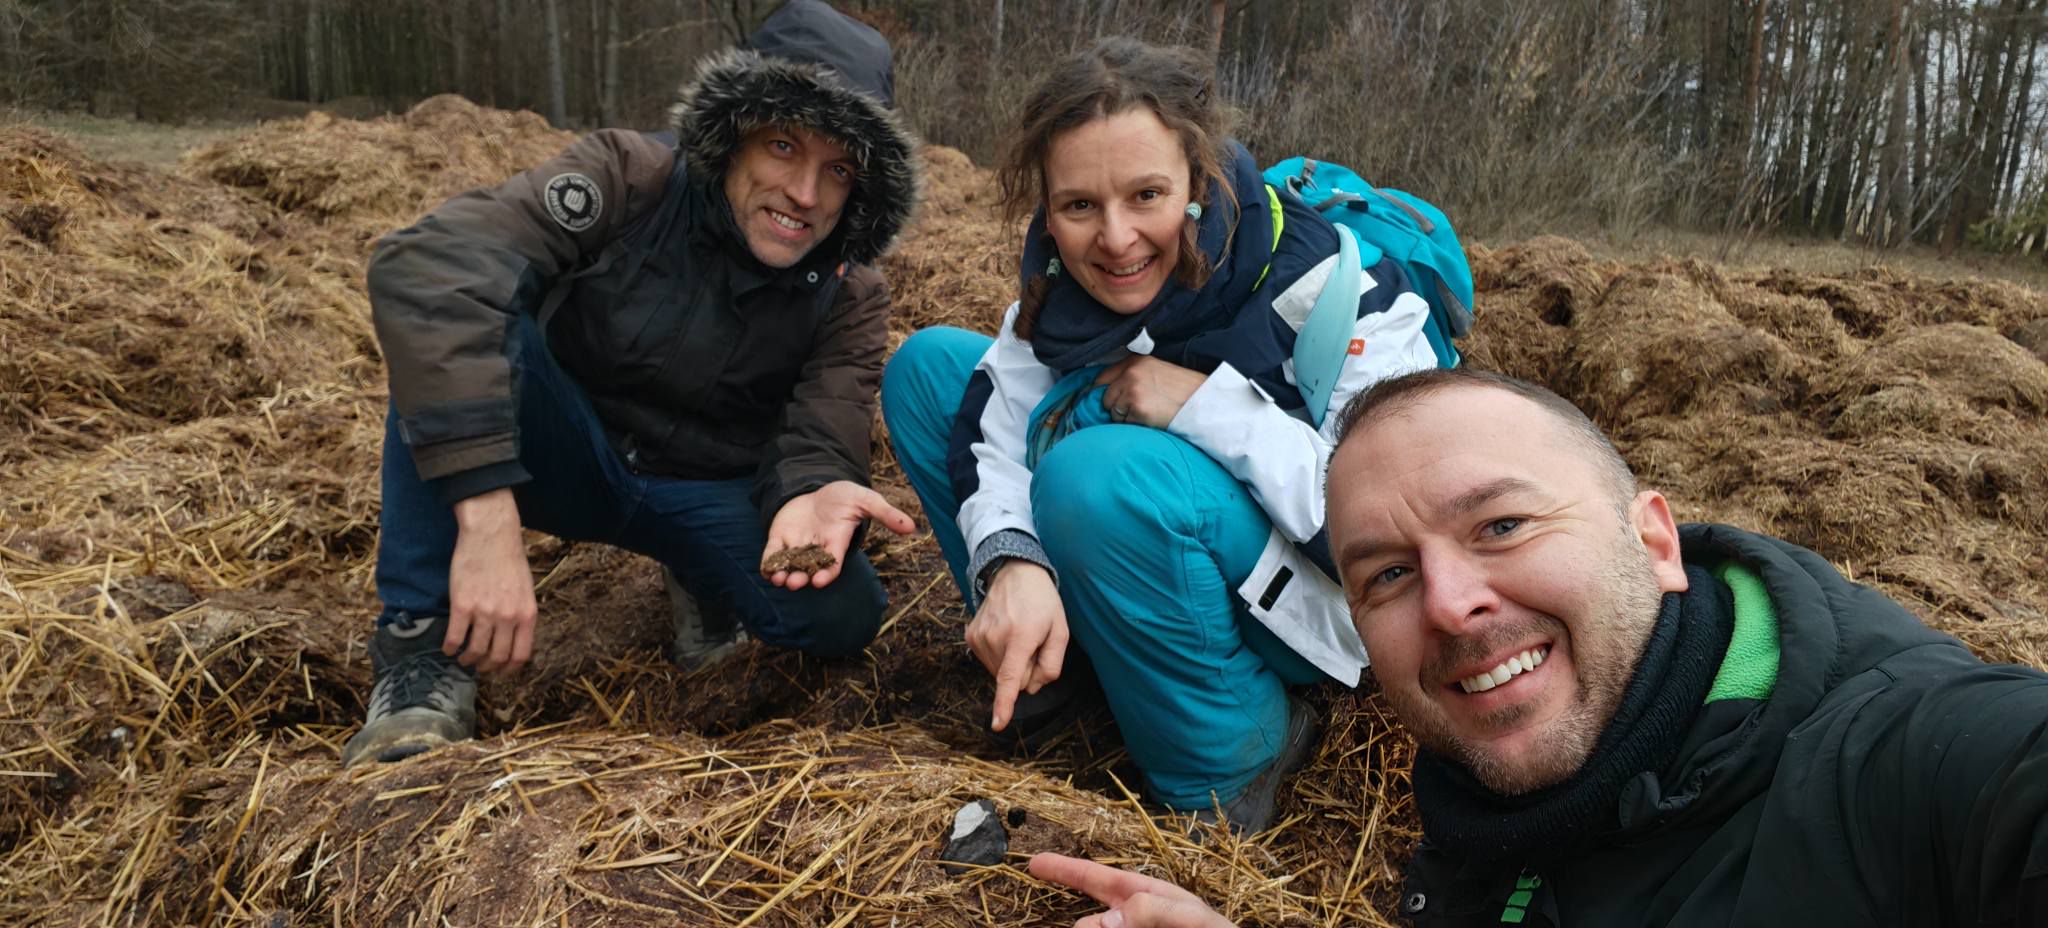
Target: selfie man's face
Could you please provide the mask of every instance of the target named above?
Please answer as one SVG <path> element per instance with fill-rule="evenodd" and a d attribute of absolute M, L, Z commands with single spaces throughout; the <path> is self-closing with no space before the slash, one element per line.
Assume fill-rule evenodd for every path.
<path fill-rule="evenodd" d="M 1464 765 L 1495 792 L 1513 795 L 1561 782 L 1580 767 L 1617 706 L 1659 611 L 1662 593 L 1686 588 L 1674 525 L 1663 497 L 1648 490 L 1628 499 L 1568 427 L 1536 403 L 1499 389 L 1456 385 L 1394 410 L 1347 439 L 1330 462 L 1329 535 L 1352 613 L 1379 682 L 1396 713 L 1426 749 Z"/>

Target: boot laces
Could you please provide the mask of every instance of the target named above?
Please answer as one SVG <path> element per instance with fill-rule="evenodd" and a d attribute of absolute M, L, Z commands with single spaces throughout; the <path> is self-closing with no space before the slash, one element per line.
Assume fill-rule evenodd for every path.
<path fill-rule="evenodd" d="M 455 711 L 458 691 L 467 680 L 463 668 L 436 649 L 412 654 L 390 665 L 376 687 L 382 715 L 420 706 L 451 713 Z"/>

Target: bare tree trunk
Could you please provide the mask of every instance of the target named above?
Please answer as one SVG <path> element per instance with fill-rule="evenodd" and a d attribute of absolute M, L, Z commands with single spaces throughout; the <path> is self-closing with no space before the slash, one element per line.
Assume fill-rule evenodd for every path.
<path fill-rule="evenodd" d="M 492 92 L 491 101 L 494 106 L 501 106 L 521 96 L 513 78 L 515 57 L 512 47 L 512 18 L 509 0 L 496 0 L 493 43 L 494 66 L 491 73 L 492 81 Z"/>
<path fill-rule="evenodd" d="M 1831 68 L 1827 75 L 1838 84 L 1828 137 L 1827 164 L 1821 201 L 1815 217 L 1815 227 L 1841 240 L 1855 234 L 1869 215 L 1875 177 L 1881 172 L 1877 166 L 1880 119 L 1889 74 L 1881 57 L 1863 53 L 1875 41 L 1875 20 L 1866 19 L 1864 9 L 1844 8 L 1837 40 L 1842 52 L 1838 70 Z"/>
<path fill-rule="evenodd" d="M 994 52 L 999 61 L 1003 50 L 1004 36 L 1005 5 L 1004 0 L 995 0 L 994 5 L 993 27 L 994 31 Z"/>
<path fill-rule="evenodd" d="M 2011 86 L 2017 55 L 2015 44 L 2018 22 L 2028 10 L 2029 0 L 2006 0 L 1989 13 L 1990 23 L 1982 27 L 1975 104 L 1968 129 L 1963 136 L 1963 180 L 1951 205 L 1941 244 L 1946 254 L 1960 246 L 1969 228 L 1990 213 L 1996 193 L 1997 159 L 2006 117 L 2007 94 Z"/>
<path fill-rule="evenodd" d="M 1788 73 L 1784 80 L 1785 90 L 1777 96 L 1783 99 L 1773 107 L 1783 112 L 1783 128 L 1778 131 L 1780 138 L 1779 152 L 1774 161 L 1773 179 L 1768 202 L 1779 205 L 1788 202 L 1799 193 L 1805 171 L 1803 155 L 1806 150 L 1806 109 L 1812 97 L 1808 79 L 1812 65 L 1811 51 L 1818 18 L 1809 7 L 1791 31 L 1791 59 Z"/>
<path fill-rule="evenodd" d="M 1742 161 L 1744 174 L 1749 170 L 1752 151 L 1758 147 L 1752 143 L 1757 137 L 1756 129 L 1759 110 L 1762 68 L 1764 59 L 1763 48 L 1765 16 L 1768 5 L 1764 0 L 1754 0 L 1754 4 L 1749 32 L 1747 72 L 1745 80 L 1743 106 L 1735 141 L 1742 146 Z"/>
<path fill-rule="evenodd" d="M 466 14 L 470 12 L 460 0 L 451 3 L 446 20 L 452 44 L 452 73 L 446 89 L 467 96 L 471 96 L 471 74 L 469 46 L 469 25 Z"/>
<path fill-rule="evenodd" d="M 618 0 L 604 0 L 606 20 L 604 36 L 602 89 L 600 99 L 600 124 L 604 126 L 617 126 L 621 120 L 619 97 L 620 91 L 621 26 Z"/>
<path fill-rule="evenodd" d="M 1926 87 L 1928 79 L 1927 49 L 1932 40 L 1933 28 L 1922 28 L 1920 40 L 1914 44 L 1914 52 L 1909 67 L 1912 74 L 1918 77 L 1913 81 L 1914 113 L 1914 125 L 1911 155 L 1908 160 L 1910 175 L 1906 187 L 1909 197 L 1902 207 L 1902 215 L 1908 220 L 1901 228 L 1898 243 L 1909 241 L 1914 228 L 1913 217 L 1930 185 L 1928 161 L 1930 157 L 1929 130 L 1932 117 L 1929 112 Z"/>
<path fill-rule="evenodd" d="M 323 71 L 324 58 L 323 53 L 324 38 L 322 6 L 323 0 L 306 0 L 305 47 L 306 77 L 306 97 L 308 102 L 323 102 L 326 87 Z"/>
<path fill-rule="evenodd" d="M 2039 38 L 2038 30 L 2031 30 L 2026 44 L 2024 72 L 2016 93 L 2012 97 L 2014 104 L 2012 108 L 2013 114 L 2002 161 L 2003 178 L 1997 202 L 2007 209 L 2012 206 L 2011 199 L 2016 193 L 2015 184 L 2020 163 L 2022 142 L 2025 137 L 2031 109 L 2031 95 L 2036 69 L 2035 55 Z"/>
<path fill-rule="evenodd" d="M 1906 206 L 1911 196 L 1900 189 L 1905 185 L 1905 150 L 1910 62 L 1912 57 L 1908 52 L 1909 39 L 1906 32 L 1907 0 L 1895 0 L 1888 29 L 1887 48 L 1891 56 L 1892 84 L 1889 115 L 1882 152 L 1877 195 L 1869 241 L 1880 244 L 1895 244 L 1899 233 L 1907 228 Z"/>
<path fill-rule="evenodd" d="M 587 92 L 577 93 L 584 122 L 603 125 L 603 94 L 604 38 L 603 8 L 607 0 L 584 0 L 587 4 L 586 38 L 570 42 L 570 47 L 581 50 L 587 57 L 588 69 L 585 73 Z"/>
<path fill-rule="evenodd" d="M 1848 11 L 1837 8 L 1832 11 L 1836 19 L 1831 23 L 1823 23 L 1823 30 L 1815 34 L 1823 44 L 1805 134 L 1806 148 L 1797 204 L 1797 226 L 1801 231 L 1810 232 L 1817 230 L 1823 194 L 1820 177 L 1831 164 L 1831 153 L 1839 141 L 1832 137 L 1841 73 L 1838 64 L 1846 39 Z"/>
<path fill-rule="evenodd" d="M 1727 0 L 1702 0 L 1705 7 L 1704 18 L 1700 25 L 1699 78 L 1694 117 L 1695 145 L 1708 159 L 1710 164 L 1718 165 L 1719 145 L 1721 141 L 1719 112 L 1725 92 L 1729 9 Z"/>
<path fill-rule="evenodd" d="M 1760 97 L 1750 141 L 1761 163 L 1753 166 L 1750 172 L 1767 171 L 1765 177 L 1754 181 L 1756 193 L 1767 203 L 1780 186 L 1783 166 L 1776 157 L 1787 122 L 1782 120 L 1780 114 L 1787 106 L 1787 97 L 1795 91 L 1787 67 L 1804 20 L 1795 18 L 1795 2 L 1778 4 L 1774 23 L 1765 30 L 1777 38 L 1771 43 L 1760 81 Z"/>
<path fill-rule="evenodd" d="M 546 57 L 549 121 L 558 128 L 565 127 L 568 123 L 562 37 L 559 6 L 561 0 L 543 0 L 544 24 L 544 42 Z"/>
<path fill-rule="evenodd" d="M 1220 68 L 1220 56 L 1227 10 L 1227 0 L 1209 0 L 1209 33 L 1212 68 Z"/>

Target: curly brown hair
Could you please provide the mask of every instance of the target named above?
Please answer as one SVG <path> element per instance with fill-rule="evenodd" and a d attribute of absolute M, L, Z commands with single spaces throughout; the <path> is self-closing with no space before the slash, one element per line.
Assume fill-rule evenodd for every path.
<path fill-rule="evenodd" d="M 996 174 L 1005 218 L 1013 223 L 1037 210 L 1046 200 L 1044 162 L 1057 136 L 1092 121 L 1144 106 L 1180 138 L 1190 170 L 1190 203 L 1207 202 L 1211 188 L 1220 190 L 1235 211 L 1238 198 L 1223 174 L 1232 112 L 1220 101 L 1208 57 L 1195 49 L 1151 45 L 1134 39 L 1112 36 L 1056 64 L 1025 102 L 1021 124 L 1008 140 Z M 1172 282 L 1190 290 L 1204 286 L 1213 268 L 1198 244 L 1198 223 L 1186 222 L 1182 229 Z M 1052 282 L 1044 275 L 1032 275 L 1019 293 L 1020 311 L 1014 328 L 1018 337 L 1028 340 Z"/>

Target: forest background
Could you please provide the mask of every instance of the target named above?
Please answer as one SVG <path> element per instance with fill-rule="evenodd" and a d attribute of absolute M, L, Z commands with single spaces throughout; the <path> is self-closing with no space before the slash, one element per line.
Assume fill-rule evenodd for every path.
<path fill-rule="evenodd" d="M 1887 249 L 1906 244 L 2048 254 L 2048 114 L 2035 94 L 2048 0 L 1308 0 L 843 0 L 838 5 L 883 30 L 898 50 L 898 99 L 921 134 L 988 165 L 1029 84 L 1048 62 L 1103 35 L 1123 34 L 1211 49 L 1225 95 L 1241 109 L 1240 137 L 1265 159 L 1301 152 L 1353 165 L 1367 176 L 1435 199 L 1471 234 L 1510 236 L 1562 228 L 1627 236 L 1650 225 L 1834 240 Z M 497 108 L 536 110 L 560 128 L 660 127 L 673 92 L 698 56 L 746 35 L 780 0 L 0 0 L 0 104 L 167 121 L 295 115 L 310 104 L 364 116 L 449 91 Z"/>
<path fill-rule="evenodd" d="M 987 738 L 989 677 L 960 643 L 966 613 L 931 534 L 868 533 L 864 548 L 892 598 L 882 633 L 860 658 L 825 662 L 752 642 L 716 666 L 684 674 L 663 657 L 672 632 L 660 565 L 607 546 L 529 536 L 540 614 L 531 669 L 482 681 L 478 740 L 406 762 L 340 771 L 336 753 L 364 718 L 387 387 L 363 276 L 374 241 L 448 197 L 542 162 L 592 126 L 656 129 L 696 58 L 746 34 L 779 0 L 0 0 L 0 488 L 0 925 L 972 925 L 1065 926 L 1099 907 L 1016 869 L 1033 852 L 1075 853 L 1172 880 L 1249 925 L 1392 925 L 1421 828 L 1409 783 L 1415 747 L 1374 685 L 1305 689 L 1324 726 L 1314 760 L 1283 785 L 1282 827 L 1250 839 L 1158 822 L 1130 790 L 1137 774 L 1105 713 L 1023 757 Z M 928 181 L 922 214 L 878 267 L 892 281 L 891 345 L 933 324 L 993 331 L 1015 291 L 1017 228 L 988 209 L 997 136 L 1050 60 L 1103 34 L 1126 33 L 1209 48 L 1255 154 L 1330 157 L 1447 206 L 1464 233 L 1482 320 L 1462 347 L 1468 364 L 1547 384 L 1588 412 L 1681 520 L 1729 523 L 1804 545 L 1992 660 L 2048 668 L 2048 266 L 2041 260 L 2048 170 L 2034 84 L 2047 0 L 1492 0 L 832 0 L 889 34 Z M 1011 830 L 1009 863 L 955 877 L 933 862 L 962 803 L 988 798 Z M 908 513 L 919 507 L 877 419 L 873 485 Z"/>

